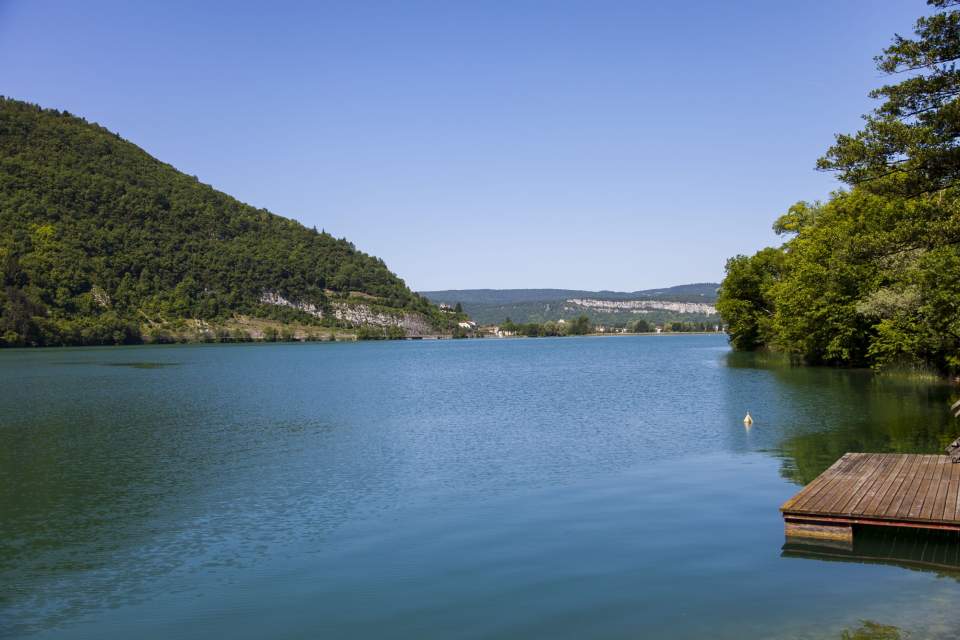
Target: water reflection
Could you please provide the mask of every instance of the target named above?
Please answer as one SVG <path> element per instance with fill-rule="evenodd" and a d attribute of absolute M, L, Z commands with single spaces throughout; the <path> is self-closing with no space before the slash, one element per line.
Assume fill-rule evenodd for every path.
<path fill-rule="evenodd" d="M 289 401 L 271 382 L 250 383 L 251 363 L 232 369 L 210 353 L 211 361 L 191 366 L 177 359 L 178 351 L 144 349 L 157 359 L 118 360 L 116 351 L 74 349 L 75 360 L 54 360 L 57 352 L 13 352 L 0 368 L 0 522 L 0 638 L 19 637 L 60 626 L 101 610 L 133 605 L 156 596 L 158 590 L 183 589 L 193 575 L 253 566 L 273 543 L 319 538 L 345 519 L 365 495 L 381 486 L 390 467 L 388 447 L 375 447 L 360 456 L 354 450 L 366 447 L 347 425 L 323 420 Z"/>
<path fill-rule="evenodd" d="M 139 403 L 122 406 L 103 404 L 104 414 L 99 416 L 83 403 L 74 404 L 72 411 L 54 410 L 50 401 L 33 409 L 43 414 L 43 420 L 24 429 L 15 424 L 5 425 L 0 453 L 0 504 L 3 508 L 0 530 L 0 609 L 13 606 L 42 615 L 47 624 L 73 616 L 94 602 L 121 597 L 133 597 L 137 590 L 120 575 L 105 576 L 98 588 L 79 592 L 53 606 L 71 575 L 94 574 L 139 546 L 148 543 L 153 532 L 148 522 L 162 514 L 165 495 L 173 483 L 163 476 L 165 460 L 171 459 L 173 442 L 162 436 L 172 416 L 166 404 L 143 397 Z M 139 571 L 148 576 L 156 573 L 177 559 L 175 555 L 151 554 L 143 557 Z M 20 616 L 11 631 L 24 634 L 32 625 L 29 616 Z M 202 460 L 196 460 L 199 470 L 203 468 Z"/>
<path fill-rule="evenodd" d="M 782 558 L 800 558 L 833 562 L 892 565 L 914 570 L 934 572 L 938 576 L 960 581 L 960 532 L 927 531 L 894 527 L 861 527 L 856 530 L 852 545 L 831 544 L 818 541 L 788 538 L 781 550 Z"/>
<path fill-rule="evenodd" d="M 783 459 L 782 476 L 800 485 L 809 483 L 846 452 L 942 453 L 945 446 L 960 434 L 960 423 L 949 415 L 948 408 L 957 395 L 956 388 L 945 382 L 890 376 L 877 376 L 868 371 L 792 366 L 788 360 L 767 354 L 731 353 L 726 356 L 727 365 L 742 378 L 755 377 L 752 404 L 760 404 L 763 411 L 755 414 L 757 423 L 750 431 L 759 448 L 767 450 Z M 737 394 L 744 394 L 743 383 L 732 387 Z"/>

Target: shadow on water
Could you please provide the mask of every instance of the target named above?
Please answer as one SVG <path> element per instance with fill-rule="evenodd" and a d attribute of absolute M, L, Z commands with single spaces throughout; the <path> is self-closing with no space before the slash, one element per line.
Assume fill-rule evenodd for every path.
<path fill-rule="evenodd" d="M 730 353 L 727 357 L 727 366 L 744 374 L 761 374 L 770 378 L 757 392 L 763 397 L 750 401 L 766 403 L 767 414 L 761 416 L 765 440 L 761 448 L 783 459 L 782 476 L 798 484 L 809 483 L 846 452 L 942 453 L 945 446 L 960 434 L 960 423 L 949 414 L 949 406 L 958 394 L 957 389 L 948 383 L 904 376 L 877 375 L 867 370 L 847 370 L 822 367 L 792 366 L 788 360 L 764 354 Z"/>
<path fill-rule="evenodd" d="M 783 558 L 798 558 L 834 562 L 890 565 L 919 571 L 932 572 L 942 577 L 960 581 L 960 532 L 924 531 L 894 527 L 860 527 L 856 531 L 852 545 L 832 544 L 789 537 L 782 547 L 781 554 Z"/>

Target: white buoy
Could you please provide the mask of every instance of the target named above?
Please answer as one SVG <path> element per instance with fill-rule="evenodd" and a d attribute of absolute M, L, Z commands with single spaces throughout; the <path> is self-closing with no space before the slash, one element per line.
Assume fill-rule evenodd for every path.
<path fill-rule="evenodd" d="M 743 423 L 748 426 L 753 424 L 753 419 L 749 411 L 748 411 L 745 416 L 743 420 Z"/>

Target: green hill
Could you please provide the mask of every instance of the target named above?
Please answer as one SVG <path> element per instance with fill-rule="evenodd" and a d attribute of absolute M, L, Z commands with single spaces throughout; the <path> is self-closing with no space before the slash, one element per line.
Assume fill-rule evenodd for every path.
<path fill-rule="evenodd" d="M 351 243 L 241 202 L 156 159 L 121 137 L 74 115 L 0 97 L 0 305 L 0 345 L 108 344 L 138 342 L 177 327 L 192 326 L 203 332 L 239 316 L 329 327 L 374 327 L 389 335 L 424 333 L 441 329 L 451 319 L 405 285 L 381 260 L 358 251 Z"/>

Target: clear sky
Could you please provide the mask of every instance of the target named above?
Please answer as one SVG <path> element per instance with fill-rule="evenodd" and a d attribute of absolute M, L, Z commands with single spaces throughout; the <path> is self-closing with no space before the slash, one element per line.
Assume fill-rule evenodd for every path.
<path fill-rule="evenodd" d="M 854 131 L 871 102 L 865 94 L 883 82 L 872 61 L 896 31 L 905 35 L 926 8 L 921 0 L 789 2 L 637 1 L 369 2 L 177 2 L 0 0 L 0 94 L 70 111 L 121 134 L 157 157 L 250 204 L 317 226 L 381 258 L 414 289 L 544 287 L 631 290 L 722 278 L 725 258 L 777 242 L 769 226 L 793 201 L 821 199 L 838 186 L 832 176 L 813 171 L 815 161 L 839 131 Z"/>

